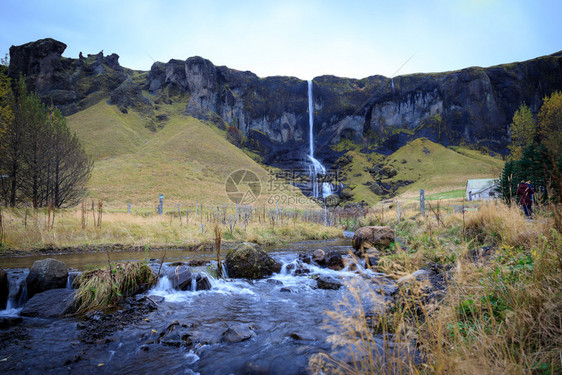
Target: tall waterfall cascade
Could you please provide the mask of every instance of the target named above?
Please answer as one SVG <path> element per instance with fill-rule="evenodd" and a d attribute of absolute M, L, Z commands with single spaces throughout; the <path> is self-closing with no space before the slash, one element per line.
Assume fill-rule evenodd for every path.
<path fill-rule="evenodd" d="M 318 176 L 325 176 L 327 171 L 325 167 L 314 156 L 314 135 L 313 131 L 314 123 L 314 112 L 313 89 L 313 84 L 312 80 L 308 80 L 308 101 L 309 123 L 309 153 L 308 157 L 310 162 L 309 169 L 311 177 L 312 189 L 312 195 L 316 198 L 320 197 L 325 198 L 333 193 L 332 188 L 330 183 L 326 182 L 319 184 L 318 180 Z"/>

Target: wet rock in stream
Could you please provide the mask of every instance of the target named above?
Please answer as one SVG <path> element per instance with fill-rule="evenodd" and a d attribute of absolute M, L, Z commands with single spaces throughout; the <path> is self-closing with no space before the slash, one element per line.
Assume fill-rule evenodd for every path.
<path fill-rule="evenodd" d="M 171 346 L 179 347 L 181 346 L 185 347 L 189 347 L 193 344 L 192 340 L 190 330 L 194 325 L 180 324 L 179 320 L 175 320 L 163 331 L 160 334 L 157 342 L 164 345 Z"/>
<path fill-rule="evenodd" d="M 251 337 L 255 335 L 252 325 L 239 324 L 229 327 L 223 334 L 222 341 L 228 343 L 236 343 L 250 339 Z"/>
<path fill-rule="evenodd" d="M 316 278 L 317 284 L 319 289 L 330 289 L 335 290 L 341 288 L 343 285 L 343 281 L 334 277 L 322 275 Z"/>
<path fill-rule="evenodd" d="M 87 314 L 82 322 L 78 323 L 77 328 L 82 330 L 80 337 L 80 341 L 90 344 L 97 343 L 129 324 L 137 322 L 143 319 L 145 315 L 157 309 L 156 301 L 153 298 L 143 297 L 137 300 L 131 297 L 126 299 L 122 303 L 122 309 L 115 312 L 106 314 L 100 311 L 94 311 Z"/>
<path fill-rule="evenodd" d="M 75 312 L 74 299 L 75 291 L 71 289 L 61 288 L 56 289 L 51 289 L 34 295 L 25 305 L 21 311 L 21 316 L 51 318 L 60 317 Z"/>
<path fill-rule="evenodd" d="M 179 290 L 186 290 L 191 289 L 191 286 L 193 275 L 191 271 L 188 266 L 182 265 L 177 265 L 169 270 L 166 276 L 167 276 L 171 283 L 173 288 Z"/>

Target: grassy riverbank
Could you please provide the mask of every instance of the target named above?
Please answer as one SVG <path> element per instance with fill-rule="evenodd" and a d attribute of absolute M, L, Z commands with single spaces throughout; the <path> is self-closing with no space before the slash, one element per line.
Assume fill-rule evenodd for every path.
<path fill-rule="evenodd" d="M 445 296 L 441 300 L 432 298 L 426 282 L 402 284 L 396 297 L 386 313 L 377 318 L 367 318 L 361 304 L 357 303 L 358 294 L 350 293 L 349 303 L 331 312 L 328 326 L 338 326 L 331 338 L 334 346 L 353 353 L 356 364 L 341 363 L 325 357 L 315 358 L 311 363 L 335 373 L 358 374 L 402 373 L 473 374 L 477 373 L 498 374 L 553 374 L 562 372 L 562 249 L 561 222 L 551 208 L 541 209 L 533 221 L 527 221 L 518 208 L 497 204 L 487 204 L 472 212 L 464 213 L 435 215 L 431 212 L 427 218 L 414 217 L 404 220 L 396 226 L 397 236 L 403 238 L 404 246 L 396 245 L 394 253 L 382 256 L 376 269 L 398 279 L 431 264 L 442 271 L 447 283 Z M 384 335 L 386 344 L 392 343 L 393 357 L 382 359 L 372 355 L 375 347 L 373 332 Z M 412 363 L 404 352 L 415 347 L 422 354 L 423 363 Z M 397 224 L 389 218 L 386 224 Z"/>
<path fill-rule="evenodd" d="M 103 212 L 100 223 L 99 212 L 90 210 L 84 213 L 79 209 L 57 211 L 53 214 L 43 210 L 37 211 L 21 209 L 2 209 L 3 234 L 0 238 L 0 254 L 12 249 L 21 251 L 45 248 L 88 248 L 94 246 L 121 245 L 125 247 L 192 247 L 199 244 L 212 243 L 214 239 L 214 225 L 217 220 L 222 233 L 223 240 L 237 242 L 247 241 L 262 244 L 284 243 L 308 240 L 335 238 L 343 236 L 340 227 L 325 225 L 323 210 L 314 210 L 292 211 L 269 209 L 240 210 L 237 216 L 234 208 L 225 209 L 209 208 L 203 215 L 191 213 L 189 217 L 171 212 L 161 216 L 153 213 L 132 214 L 109 212 Z"/>

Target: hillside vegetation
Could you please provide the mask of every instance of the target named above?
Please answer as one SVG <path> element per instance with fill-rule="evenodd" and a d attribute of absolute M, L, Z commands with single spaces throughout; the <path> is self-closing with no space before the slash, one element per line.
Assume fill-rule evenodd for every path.
<path fill-rule="evenodd" d="M 148 130 L 154 120 L 130 110 L 126 115 L 116 107 L 102 101 L 89 108 L 68 117 L 69 127 L 78 134 L 88 153 L 94 157 L 95 165 L 89 185 L 90 199 L 101 199 L 107 207 L 114 209 L 125 209 L 129 201 L 134 207 L 156 207 L 159 194 L 164 194 L 165 207 L 175 207 L 177 203 L 195 206 L 196 202 L 206 204 L 232 204 L 225 193 L 225 183 L 228 176 L 237 169 L 246 169 L 254 172 L 261 179 L 262 191 L 258 204 L 266 204 L 271 195 L 279 192 L 269 189 L 269 179 L 267 171 L 242 151 L 227 141 L 223 131 L 214 126 L 182 114 L 179 105 L 163 105 L 158 114 L 166 116 L 155 131 Z M 283 183 L 284 194 L 307 206 L 313 204 L 296 189 Z"/>
<path fill-rule="evenodd" d="M 374 203 L 397 194 L 406 199 L 418 196 L 420 188 L 430 194 L 443 193 L 464 189 L 467 179 L 488 178 L 498 178 L 505 162 L 500 157 L 463 147 L 444 147 L 425 138 L 420 138 L 409 143 L 387 157 L 375 154 L 364 154 L 357 150 L 348 151 L 340 160 L 346 159 L 347 163 L 340 169 L 345 184 L 351 187 L 352 201 Z"/>

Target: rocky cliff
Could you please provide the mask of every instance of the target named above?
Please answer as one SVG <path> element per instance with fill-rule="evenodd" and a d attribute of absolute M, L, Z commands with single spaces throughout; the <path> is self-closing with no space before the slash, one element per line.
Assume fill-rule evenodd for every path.
<path fill-rule="evenodd" d="M 125 112 L 131 108 L 151 116 L 154 102 L 178 100 L 185 102 L 185 114 L 236 128 L 245 136 L 247 146 L 256 150 L 263 156 L 266 163 L 286 167 L 295 167 L 308 153 L 308 113 L 307 82 L 293 77 L 259 77 L 255 74 L 213 65 L 210 61 L 199 57 L 155 63 L 148 73 L 135 72 L 121 67 L 115 54 L 105 56 L 101 53 L 73 59 L 61 57 L 66 45 L 50 38 L 10 48 L 10 74 L 13 78 L 24 73 L 30 86 L 47 102 L 51 101 L 67 114 L 75 112 L 102 98 L 107 98 Z M 509 124 L 516 109 L 524 102 L 537 112 L 544 96 L 562 88 L 562 52 L 527 61 L 484 68 L 474 67 L 452 72 L 408 75 L 396 77 L 371 76 L 360 80 L 326 76 L 316 77 L 313 82 L 316 157 L 329 165 L 339 156 L 331 146 L 345 139 L 363 143 L 368 150 L 389 154 L 412 139 L 423 137 L 445 145 L 465 143 L 484 146 L 493 151 L 503 152 L 509 140 Z"/>

